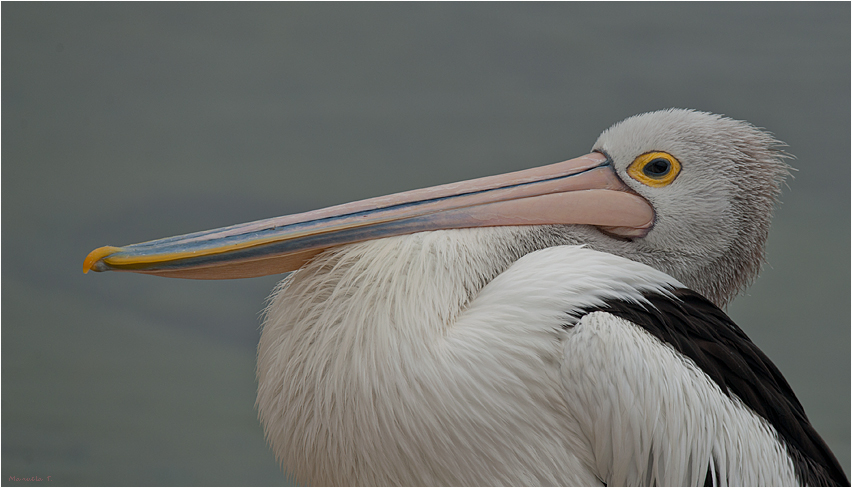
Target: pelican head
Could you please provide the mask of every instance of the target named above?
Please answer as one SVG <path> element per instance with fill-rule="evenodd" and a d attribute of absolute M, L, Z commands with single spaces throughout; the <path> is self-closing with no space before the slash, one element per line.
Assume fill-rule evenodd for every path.
<path fill-rule="evenodd" d="M 493 276 L 522 255 L 538 249 L 563 244 L 581 244 L 644 263 L 670 274 L 722 306 L 753 280 L 761 266 L 773 206 L 789 168 L 776 138 L 749 123 L 695 110 L 671 109 L 637 115 L 604 130 L 589 155 L 549 166 L 375 198 L 296 215 L 275 218 L 121 247 L 106 246 L 91 252 L 84 263 L 84 271 L 129 271 L 181 278 L 222 279 L 248 277 L 294 271 L 324 251 L 352 243 L 442 229 L 490 228 L 495 241 L 502 241 L 503 251 L 489 275 Z"/>
<path fill-rule="evenodd" d="M 783 160 L 790 157 L 779 149 L 783 145 L 770 134 L 748 123 L 713 114 L 691 110 L 671 109 L 633 116 L 602 132 L 593 149 L 608 156 L 622 181 L 651 204 L 655 212 L 654 227 L 643 237 L 624 243 L 599 244 L 601 250 L 616 253 L 659 269 L 673 276 L 719 305 L 724 305 L 753 281 L 761 266 L 773 208 L 790 168 Z"/>

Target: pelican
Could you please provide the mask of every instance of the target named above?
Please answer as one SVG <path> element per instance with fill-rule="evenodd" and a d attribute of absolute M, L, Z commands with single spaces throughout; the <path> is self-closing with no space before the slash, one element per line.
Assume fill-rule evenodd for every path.
<path fill-rule="evenodd" d="M 694 110 L 670 109 L 633 116 L 605 130 L 586 156 L 532 169 L 380 197 L 314 211 L 132 245 L 96 248 L 84 261 L 84 271 L 129 271 L 177 278 L 226 279 L 290 272 L 268 298 L 258 350 L 258 411 L 267 439 L 284 469 L 302 483 L 328 485 L 849 485 L 845 474 L 778 369 L 721 309 L 756 277 L 762 263 L 772 210 L 789 169 L 776 138 L 746 122 Z"/>

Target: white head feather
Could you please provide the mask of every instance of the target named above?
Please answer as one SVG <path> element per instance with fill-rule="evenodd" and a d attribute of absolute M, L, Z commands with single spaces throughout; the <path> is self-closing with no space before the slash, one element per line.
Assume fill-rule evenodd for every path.
<path fill-rule="evenodd" d="M 616 124 L 602 133 L 593 148 L 610 156 L 623 181 L 652 204 L 656 213 L 655 225 L 645 238 L 633 240 L 630 246 L 615 244 L 612 249 L 601 249 L 642 262 L 672 275 L 719 305 L 724 305 L 753 281 L 761 266 L 773 208 L 790 167 L 783 160 L 790 157 L 779 149 L 783 144 L 768 133 L 746 122 L 694 110 L 671 109 L 634 116 Z M 651 151 L 665 151 L 681 161 L 682 171 L 670 185 L 660 188 L 649 187 L 633 180 L 625 170 L 636 157 Z"/>

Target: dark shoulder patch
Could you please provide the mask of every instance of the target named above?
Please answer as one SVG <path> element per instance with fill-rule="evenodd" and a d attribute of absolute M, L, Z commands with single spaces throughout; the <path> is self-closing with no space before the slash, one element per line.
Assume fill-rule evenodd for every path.
<path fill-rule="evenodd" d="M 845 485 L 849 487 L 849 482 L 837 460 L 826 444 L 809 422 L 801 405 L 784 377 L 771 361 L 724 312 L 699 294 L 687 289 L 673 290 L 674 299 L 668 296 L 652 293 L 643 294 L 653 307 L 617 300 L 608 300 L 606 305 L 585 312 L 603 311 L 625 319 L 641 327 L 694 362 L 728 395 L 735 394 L 746 405 L 773 425 L 788 448 L 798 477 L 803 485 L 814 486 Z"/>

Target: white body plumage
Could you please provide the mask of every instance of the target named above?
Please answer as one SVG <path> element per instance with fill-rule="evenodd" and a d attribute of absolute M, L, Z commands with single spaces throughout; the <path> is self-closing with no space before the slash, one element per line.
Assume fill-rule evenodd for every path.
<path fill-rule="evenodd" d="M 689 360 L 633 324 L 601 311 L 578 317 L 570 313 L 599 305 L 607 298 L 643 301 L 642 292 L 666 293 L 681 283 L 658 271 L 630 260 L 574 246 L 561 246 L 528 253 L 491 280 L 496 261 L 506 261 L 499 250 L 481 244 L 512 238 L 513 228 L 426 232 L 347 246 L 328 253 L 282 282 L 270 300 L 259 349 L 259 409 L 268 437 L 285 468 L 297 478 L 320 484 L 437 485 L 479 484 L 544 485 L 701 485 L 710 467 L 731 484 L 796 484 L 793 466 L 773 428 L 736 399 L 729 397 Z"/>

